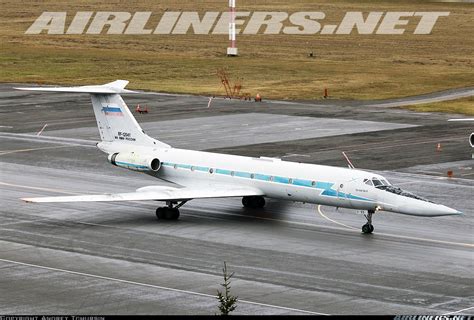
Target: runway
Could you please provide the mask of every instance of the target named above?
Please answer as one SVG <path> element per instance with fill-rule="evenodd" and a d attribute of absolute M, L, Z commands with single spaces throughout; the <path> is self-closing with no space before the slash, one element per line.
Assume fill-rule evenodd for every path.
<path fill-rule="evenodd" d="M 17 96 L 25 116 L 22 120 L 7 113 L 8 122 L 1 122 L 0 185 L 2 204 L 0 211 L 0 314 L 50 313 L 116 314 L 217 314 L 216 291 L 222 281 L 221 270 L 224 260 L 235 274 L 231 291 L 239 296 L 237 314 L 418 314 L 473 313 L 473 255 L 474 245 L 472 196 L 474 187 L 469 149 L 464 147 L 464 131 L 448 124 L 446 129 L 453 138 L 439 155 L 422 143 L 405 148 L 397 167 L 393 158 L 380 165 L 381 173 L 392 182 L 431 200 L 451 206 L 465 213 L 459 217 L 420 218 L 380 212 L 374 216 L 375 233 L 367 237 L 359 232 L 366 218 L 349 210 L 297 203 L 285 203 L 269 200 L 264 210 L 243 209 L 239 199 L 194 200 L 182 207 L 180 221 L 157 221 L 153 211 L 161 204 L 154 202 L 108 203 L 29 204 L 18 200 L 23 197 L 91 193 L 123 192 L 158 183 L 149 177 L 111 166 L 95 147 L 91 136 L 61 134 L 82 126 L 91 127 L 95 123 L 89 108 L 81 108 L 81 113 L 73 119 L 66 108 L 54 112 L 45 101 L 37 109 L 31 101 L 32 96 Z M 353 146 L 365 136 L 379 150 L 378 159 L 387 158 L 396 149 L 383 147 L 380 141 L 391 135 L 408 135 L 408 130 L 419 133 L 411 142 L 421 143 L 425 135 L 436 135 L 444 120 L 440 115 L 420 122 L 414 114 L 393 112 L 384 109 L 384 122 L 417 126 L 370 132 L 350 132 L 363 121 L 376 121 L 369 111 L 355 113 L 345 133 L 331 138 Z M 326 136 L 300 139 L 259 142 L 253 145 L 227 144 L 214 138 L 220 149 L 235 152 L 246 148 L 253 152 L 260 148 L 261 156 L 280 148 L 280 155 L 299 153 L 294 158 L 317 162 L 318 149 L 323 162 L 332 162 L 340 150 Z M 284 108 L 262 112 L 254 105 L 248 110 L 237 102 L 235 108 L 205 111 L 195 107 L 186 108 L 175 101 L 176 111 L 170 105 L 145 120 L 157 127 L 165 118 L 180 121 L 203 118 L 202 124 L 210 124 L 207 117 L 220 115 L 246 117 L 250 112 L 283 114 Z M 46 138 L 35 138 L 34 124 L 48 121 L 49 116 L 58 124 Z M 290 117 L 318 117 L 322 110 L 295 111 L 287 105 L 289 120 L 302 119 Z M 365 164 L 375 160 L 361 152 L 352 151 L 356 161 Z M 336 119 L 344 106 L 324 115 Z M 456 177 L 448 179 L 443 172 L 454 167 Z M 158 104 L 169 105 L 167 96 Z M 444 155 L 452 150 L 458 150 L 452 155 Z M 417 164 L 416 157 L 425 159 Z"/>

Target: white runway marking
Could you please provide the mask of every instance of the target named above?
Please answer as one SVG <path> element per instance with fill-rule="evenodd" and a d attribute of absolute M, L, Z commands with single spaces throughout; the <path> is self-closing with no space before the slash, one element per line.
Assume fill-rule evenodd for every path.
<path fill-rule="evenodd" d="M 0 186 L 1 185 L 16 187 L 34 190 L 48 191 L 60 193 L 65 194 L 76 195 L 80 193 L 71 192 L 67 192 L 62 190 L 57 189 L 53 189 L 40 187 L 36 187 L 21 185 L 13 184 L 2 182 L 0 182 Z"/>
<path fill-rule="evenodd" d="M 332 222 L 342 226 L 349 229 L 356 230 L 360 230 L 357 228 L 355 228 L 342 223 L 336 221 L 332 219 L 331 219 L 325 215 L 323 213 L 321 209 L 321 205 L 318 205 L 317 210 L 322 217 Z"/>
<path fill-rule="evenodd" d="M 49 124 L 45 124 L 42 128 L 42 129 L 35 135 L 40 136 L 44 130 L 48 125 Z"/>
<path fill-rule="evenodd" d="M 10 154 L 14 153 L 25 152 L 41 150 L 50 149 L 56 149 L 60 148 L 73 147 L 69 145 L 65 146 L 56 146 L 37 148 L 22 149 L 16 150 L 10 150 L 0 151 L 0 155 Z"/>
<path fill-rule="evenodd" d="M 303 154 L 299 154 L 294 153 L 290 154 L 287 154 L 283 156 L 280 157 L 282 158 L 297 157 L 304 157 L 309 158 L 310 156 L 311 155 Z"/>
<path fill-rule="evenodd" d="M 208 103 L 207 108 L 210 108 L 212 100 L 213 100 L 213 97 L 209 97 L 209 99 Z"/>
<path fill-rule="evenodd" d="M 96 148 L 97 141 L 91 140 L 78 139 L 68 138 L 63 138 L 51 136 L 42 136 L 44 135 L 37 136 L 36 134 L 10 133 L 4 132 L 0 132 L 0 138 L 11 140 L 19 140 L 38 143 L 47 143 L 69 145 L 74 146 L 91 147 Z"/>
<path fill-rule="evenodd" d="M 474 306 L 470 307 L 456 311 L 452 312 L 449 312 L 442 315 L 449 315 L 458 313 L 472 309 L 474 309 Z"/>
<path fill-rule="evenodd" d="M 105 280 L 129 284 L 139 286 L 147 287 L 151 288 L 164 290 L 199 296 L 211 298 L 216 300 L 216 296 L 192 291 L 173 288 L 155 285 L 127 280 L 109 277 L 102 276 L 93 274 L 80 272 L 69 270 L 50 267 L 27 263 L 5 259 L 0 259 L 0 261 L 20 265 L 37 268 L 53 271 L 71 274 L 88 277 Z M 239 299 L 239 303 L 244 303 L 254 305 L 279 309 L 317 315 L 330 315 L 328 314 L 322 313 L 299 309 L 280 306 Z"/>

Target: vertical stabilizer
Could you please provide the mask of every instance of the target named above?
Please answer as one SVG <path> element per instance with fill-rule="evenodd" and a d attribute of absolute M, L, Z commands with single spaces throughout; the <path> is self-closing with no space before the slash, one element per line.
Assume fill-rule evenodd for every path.
<path fill-rule="evenodd" d="M 139 125 L 120 95 L 120 93 L 132 93 L 134 92 L 123 88 L 130 82 L 123 80 L 119 80 L 102 85 L 98 85 L 73 87 L 61 87 L 57 88 L 53 87 L 15 88 L 21 90 L 60 92 L 83 93 L 87 93 L 91 95 L 92 104 L 100 135 L 101 141 L 109 143 L 113 142 L 143 146 L 152 146 L 156 147 L 169 148 L 170 146 L 148 136 Z"/>

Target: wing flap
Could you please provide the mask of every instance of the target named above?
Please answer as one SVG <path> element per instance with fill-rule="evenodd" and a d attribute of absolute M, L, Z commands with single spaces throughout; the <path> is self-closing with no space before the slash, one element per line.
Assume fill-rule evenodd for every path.
<path fill-rule="evenodd" d="M 210 187 L 192 187 L 178 188 L 158 186 L 150 186 L 138 189 L 134 192 L 126 193 L 91 195 L 65 196 L 50 197 L 22 198 L 24 202 L 45 203 L 76 202 L 105 202 L 128 201 L 157 200 L 155 201 L 189 200 L 193 199 L 214 198 L 236 197 L 251 196 L 261 196 L 265 195 L 259 189 L 248 187 Z"/>

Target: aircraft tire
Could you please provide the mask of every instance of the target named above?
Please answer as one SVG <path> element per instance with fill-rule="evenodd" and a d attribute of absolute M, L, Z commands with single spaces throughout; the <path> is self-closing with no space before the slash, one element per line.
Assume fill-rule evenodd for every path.
<path fill-rule="evenodd" d="M 180 213 L 178 209 L 174 208 L 162 207 L 160 207 L 156 209 L 156 215 L 159 220 L 178 220 L 180 215 Z"/>
<path fill-rule="evenodd" d="M 257 208 L 263 208 L 265 205 L 265 201 L 264 197 L 255 197 L 254 200 L 254 207 Z"/>
<path fill-rule="evenodd" d="M 180 215 L 180 213 L 178 209 L 174 208 L 170 209 L 171 208 L 168 208 L 169 212 L 169 220 L 178 220 Z"/>
<path fill-rule="evenodd" d="M 368 224 L 363 225 L 362 228 L 362 232 L 365 234 L 371 234 L 374 230 L 374 229 L 373 225 L 366 223 Z"/>
<path fill-rule="evenodd" d="M 259 208 L 263 208 L 265 205 L 265 201 L 264 197 L 260 196 L 247 196 L 242 198 L 242 203 L 244 207 L 248 208 L 252 208 L 254 209 Z"/>
<path fill-rule="evenodd" d="M 158 220 L 162 220 L 165 219 L 165 212 L 164 212 L 166 208 L 164 207 L 160 207 L 156 209 L 156 216 Z"/>

